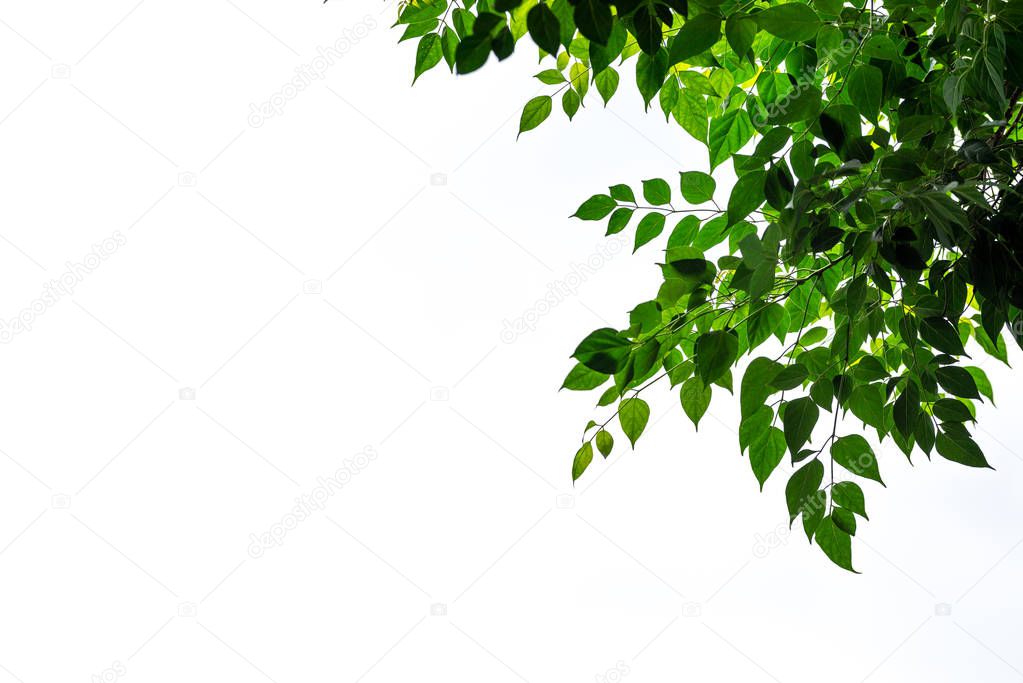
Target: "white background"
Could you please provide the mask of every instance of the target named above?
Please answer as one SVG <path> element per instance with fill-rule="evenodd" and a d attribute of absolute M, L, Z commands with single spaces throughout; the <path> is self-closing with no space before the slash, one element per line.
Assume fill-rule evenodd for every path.
<path fill-rule="evenodd" d="M 1023 478 L 1020 402 L 1009 370 L 987 359 L 1000 408 L 983 407 L 979 440 L 998 472 L 972 470 L 917 455 L 912 468 L 890 442 L 878 448 L 887 488 L 865 484 L 869 516 L 853 546 L 859 576 L 841 571 L 784 524 L 784 466 L 761 494 L 736 444 L 737 401 L 719 394 L 697 435 L 668 391 L 655 392 L 652 422 L 634 454 L 623 443 L 572 488 L 569 463 L 596 396 L 556 392 L 575 342 L 595 327 L 623 325 L 625 310 L 655 293 L 654 246 L 634 257 L 601 238 L 601 226 L 567 219 L 581 200 L 609 185 L 706 167 L 706 152 L 642 105 L 628 78 L 607 111 L 593 92 L 571 126 L 560 113 L 515 144 L 520 105 L 540 90 L 529 54 L 458 80 L 436 69 L 410 90 L 414 45 L 395 46 L 394 7 L 373 1 L 112 0 L 0 4 L 0 188 L 0 318 L 15 319 L 56 279 L 118 231 L 125 241 L 0 349 L 0 682 L 133 681 L 637 681 L 1013 681 L 1021 677 Z M 280 527 L 296 501 L 344 466 L 360 471 L 258 558 L 249 554 L 251 538 Z M 249 114 L 342 36 L 345 51 L 316 82 L 255 128 Z M 570 283 L 573 292 L 554 306 L 539 305 L 551 283 Z M 502 341 L 503 325 L 524 316 L 535 329 Z"/>

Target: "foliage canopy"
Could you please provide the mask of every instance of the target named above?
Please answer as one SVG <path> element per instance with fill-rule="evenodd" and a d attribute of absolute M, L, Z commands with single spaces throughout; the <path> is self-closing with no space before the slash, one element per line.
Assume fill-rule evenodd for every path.
<path fill-rule="evenodd" d="M 788 456 L 792 468 L 784 492 L 789 515 L 834 563 L 853 572 L 851 548 L 858 518 L 867 519 L 864 486 L 884 485 L 878 457 L 862 433 L 846 433 L 838 417 L 849 415 L 910 457 L 919 451 L 977 469 L 990 466 L 971 434 L 977 402 L 995 399 L 985 372 L 969 362 L 967 344 L 1007 364 L 1006 335 L 1021 344 L 1023 297 L 1020 163 L 1023 78 L 1023 0 L 972 2 L 845 1 L 687 0 L 414 0 L 399 11 L 402 39 L 417 39 L 414 78 L 442 63 L 461 75 L 482 68 L 492 54 L 505 60 L 526 35 L 535 43 L 543 68 L 535 77 L 553 91 L 529 100 L 521 113 L 520 134 L 544 123 L 555 107 L 555 96 L 570 120 L 593 88 L 605 105 L 618 91 L 620 69 L 633 69 L 639 94 L 707 148 L 707 169 L 683 168 L 678 177 L 614 185 L 582 202 L 574 216 L 585 221 L 606 221 L 608 236 L 626 230 L 635 218 L 635 249 L 657 242 L 662 285 L 632 310 L 624 329 L 598 329 L 579 342 L 564 388 L 601 391 L 598 402 L 611 416 L 588 424 L 572 466 L 573 481 L 584 475 L 597 451 L 606 459 L 616 443 L 608 430 L 614 420 L 634 447 L 651 414 L 641 394 L 656 383 L 677 388 L 682 408 L 697 427 L 715 395 L 738 388 L 740 410 L 739 445 L 761 487 Z M 713 171 L 730 160 L 738 180 L 726 198 L 720 197 Z"/>

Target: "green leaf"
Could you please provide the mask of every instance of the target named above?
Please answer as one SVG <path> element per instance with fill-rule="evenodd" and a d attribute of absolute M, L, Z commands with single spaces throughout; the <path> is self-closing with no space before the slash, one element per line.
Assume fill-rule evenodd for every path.
<path fill-rule="evenodd" d="M 570 120 L 572 119 L 577 112 L 580 106 L 580 98 L 577 92 L 573 89 L 568 89 L 564 91 L 562 98 L 562 106 L 564 111 Z"/>
<path fill-rule="evenodd" d="M 840 507 L 836 507 L 831 512 L 831 517 L 837 527 L 851 536 L 856 534 L 856 521 L 853 513 Z"/>
<path fill-rule="evenodd" d="M 849 78 L 847 85 L 847 90 L 850 100 L 861 115 L 870 120 L 876 122 L 881 107 L 883 86 L 883 75 L 880 69 L 871 65 L 861 65 L 854 70 Z"/>
<path fill-rule="evenodd" d="M 660 90 L 666 77 L 668 65 L 665 51 L 662 49 L 653 55 L 649 55 L 645 52 L 640 54 L 636 64 L 636 80 L 637 86 L 644 100 L 645 107 L 649 107 L 650 103 Z"/>
<path fill-rule="evenodd" d="M 667 181 L 657 178 L 642 181 L 643 193 L 644 199 L 651 204 L 655 206 L 659 206 L 668 205 L 671 200 L 671 191 Z"/>
<path fill-rule="evenodd" d="M 736 360 L 738 352 L 738 337 L 732 332 L 720 330 L 705 333 L 698 338 L 695 344 L 695 365 L 697 374 L 705 384 L 710 384 L 723 375 Z"/>
<path fill-rule="evenodd" d="M 533 76 L 545 84 L 552 85 L 558 85 L 567 82 L 567 80 L 563 74 L 557 69 L 547 69 L 536 74 Z"/>
<path fill-rule="evenodd" d="M 610 36 L 612 25 L 612 16 L 610 5 L 600 0 L 579 0 L 575 5 L 573 16 L 576 26 L 581 34 L 591 41 L 606 45 Z"/>
<path fill-rule="evenodd" d="M 750 318 L 748 332 L 750 349 L 754 349 L 782 328 L 787 328 L 789 317 L 784 307 L 777 303 L 770 303 Z"/>
<path fill-rule="evenodd" d="M 596 75 L 594 79 L 596 88 L 602 99 L 606 105 L 615 93 L 619 83 L 619 74 L 613 68 L 607 68 Z"/>
<path fill-rule="evenodd" d="M 711 120 L 707 142 L 710 155 L 710 162 L 712 170 L 738 152 L 752 137 L 754 129 L 747 112 L 743 109 L 732 109 L 721 116 Z"/>
<path fill-rule="evenodd" d="M 783 404 L 782 420 L 784 428 L 785 439 L 791 453 L 795 456 L 804 444 L 808 442 L 819 416 L 819 407 L 808 397 L 802 397 Z"/>
<path fill-rule="evenodd" d="M 650 213 L 643 217 L 637 227 L 636 235 L 635 239 L 634 252 L 642 246 L 657 237 L 663 230 L 665 223 L 665 215 L 660 213 Z"/>
<path fill-rule="evenodd" d="M 808 41 L 814 39 L 823 23 L 817 15 L 809 6 L 796 2 L 771 7 L 754 15 L 760 28 L 777 37 L 794 42 Z"/>
<path fill-rule="evenodd" d="M 440 34 L 430 33 L 423 36 L 418 43 L 414 73 L 413 84 L 424 73 L 438 64 L 441 60 L 443 56 Z"/>
<path fill-rule="evenodd" d="M 443 0 L 423 0 L 425 1 L 405 5 L 400 14 L 398 23 L 403 24 L 409 24 L 422 22 L 437 18 L 442 15 L 447 7 L 447 3 Z"/>
<path fill-rule="evenodd" d="M 553 55 L 557 53 L 560 45 L 560 25 L 557 17 L 551 10 L 546 3 L 542 2 L 531 7 L 527 16 L 527 27 L 531 38 L 539 47 L 548 53 Z"/>
<path fill-rule="evenodd" d="M 572 356 L 592 370 L 611 375 L 623 369 L 628 358 L 632 342 L 611 328 L 602 328 L 593 332 L 585 338 L 575 350 Z"/>
<path fill-rule="evenodd" d="M 576 211 L 572 216 L 584 220 L 600 220 L 606 217 L 611 211 L 617 207 L 617 203 L 611 196 L 599 194 L 591 197 L 584 202 Z"/>
<path fill-rule="evenodd" d="M 697 429 L 700 420 L 708 408 L 712 397 L 712 389 L 697 377 L 691 377 L 683 383 L 680 392 L 680 398 L 683 409 Z"/>
<path fill-rule="evenodd" d="M 866 440 L 861 435 L 848 435 L 837 439 L 832 443 L 831 454 L 835 462 L 854 474 L 876 481 L 884 485 L 879 473 L 876 457 Z"/>
<path fill-rule="evenodd" d="M 574 458 L 572 468 L 572 478 L 573 482 L 579 479 L 591 463 L 593 458 L 593 450 L 591 442 L 587 441 L 577 452 Z"/>
<path fill-rule="evenodd" d="M 807 368 L 803 364 L 796 362 L 787 366 L 779 372 L 770 383 L 771 387 L 776 390 L 786 390 L 793 389 L 800 386 L 805 382 L 809 375 Z"/>
<path fill-rule="evenodd" d="M 877 384 L 867 384 L 854 387 L 849 399 L 849 407 L 854 415 L 867 425 L 880 429 L 884 428 L 884 411 L 885 399 L 883 386 Z"/>
<path fill-rule="evenodd" d="M 613 186 L 609 187 L 609 193 L 611 197 L 617 201 L 622 202 L 636 203 L 636 198 L 634 193 L 630 186 L 623 184 L 618 184 Z"/>
<path fill-rule="evenodd" d="M 964 368 L 973 378 L 980 393 L 994 403 L 994 397 L 992 384 L 984 371 L 978 367 L 969 366 Z"/>
<path fill-rule="evenodd" d="M 832 488 L 832 497 L 835 504 L 840 506 L 863 517 L 865 519 L 869 519 L 865 509 L 865 500 L 863 492 L 859 485 L 853 482 L 837 482 Z"/>
<path fill-rule="evenodd" d="M 774 427 L 769 427 L 749 444 L 749 454 L 751 467 L 760 485 L 761 492 L 767 479 L 781 461 L 784 456 L 786 445 L 782 431 Z"/>
<path fill-rule="evenodd" d="M 920 416 L 920 405 L 919 390 L 915 383 L 908 381 L 904 389 L 893 405 L 893 418 L 896 428 L 903 438 L 908 439 L 914 432 L 915 425 Z"/>
<path fill-rule="evenodd" d="M 604 429 L 600 429 L 595 436 L 595 440 L 597 448 L 604 458 L 607 458 L 613 450 L 614 440 L 612 435 Z"/>
<path fill-rule="evenodd" d="M 621 21 L 616 21 L 613 25 L 607 44 L 603 45 L 595 42 L 590 42 L 589 47 L 590 64 L 592 73 L 598 75 L 604 71 L 622 52 L 626 45 L 628 34 Z"/>
<path fill-rule="evenodd" d="M 919 331 L 920 337 L 934 348 L 945 353 L 958 356 L 965 353 L 963 346 L 956 328 L 947 320 L 941 317 L 928 317 L 921 320 Z"/>
<path fill-rule="evenodd" d="M 698 171 L 680 172 L 680 186 L 682 197 L 689 203 L 695 205 L 701 204 L 712 200 L 716 187 L 716 183 L 713 177 L 708 174 Z"/>
<path fill-rule="evenodd" d="M 977 385 L 973 377 L 966 369 L 956 366 L 944 366 L 938 368 L 935 373 L 938 384 L 947 392 L 958 397 L 973 399 L 980 399 L 980 394 Z"/>
<path fill-rule="evenodd" d="M 933 416 L 943 422 L 966 422 L 973 421 L 974 418 L 968 407 L 961 401 L 957 399 L 940 399 L 933 404 L 932 409 Z M 921 419 L 921 422 L 929 422 L 929 420 Z"/>
<path fill-rule="evenodd" d="M 806 503 L 815 497 L 823 479 L 824 471 L 823 465 L 818 459 L 814 459 L 792 474 L 786 485 L 785 495 L 791 524 L 803 509 Z"/>
<path fill-rule="evenodd" d="M 566 377 L 563 383 L 562 388 L 579 391 L 591 390 L 603 384 L 609 377 L 609 375 L 591 370 L 581 363 L 577 363 Z"/>
<path fill-rule="evenodd" d="M 612 213 L 608 223 L 608 227 L 606 235 L 612 235 L 618 233 L 626 227 L 634 212 L 633 208 L 618 208 Z"/>
<path fill-rule="evenodd" d="M 757 22 L 747 14 L 739 12 L 728 15 L 725 24 L 725 35 L 729 45 L 740 59 L 746 57 L 753 43 L 759 28 Z"/>
<path fill-rule="evenodd" d="M 761 405 L 752 413 L 741 420 L 739 428 L 739 437 L 740 453 L 745 453 L 751 443 L 758 439 L 762 438 L 771 426 L 774 416 L 774 411 L 766 405 Z"/>
<path fill-rule="evenodd" d="M 525 106 L 521 115 L 519 129 L 519 134 L 533 129 L 540 125 L 550 114 L 552 110 L 552 97 L 544 95 L 535 97 L 528 101 Z"/>
<path fill-rule="evenodd" d="M 733 188 L 728 201 L 727 211 L 729 227 L 740 221 L 744 220 L 764 202 L 764 191 L 765 171 L 756 171 L 740 177 Z"/>
<path fill-rule="evenodd" d="M 675 65 L 699 54 L 709 49 L 721 38 L 721 17 L 711 13 L 704 13 L 687 20 L 671 42 L 668 63 L 669 67 Z"/>
<path fill-rule="evenodd" d="M 936 447 L 939 454 L 946 459 L 967 466 L 981 468 L 990 468 L 985 456 L 977 444 L 968 436 L 944 431 L 938 433 L 936 440 Z"/>
<path fill-rule="evenodd" d="M 648 404 L 640 398 L 629 398 L 622 401 L 619 407 L 619 419 L 622 429 L 634 448 L 637 441 L 643 432 L 649 419 L 650 411 Z"/>
<path fill-rule="evenodd" d="M 819 525 L 815 535 L 817 544 L 831 561 L 840 567 L 854 573 L 859 573 L 852 567 L 851 550 L 851 536 L 836 525 L 833 519 L 829 516 L 823 519 Z"/>
<path fill-rule="evenodd" d="M 740 387 L 740 402 L 741 414 L 743 419 L 757 411 L 772 392 L 771 385 L 774 379 L 783 368 L 779 363 L 767 358 L 759 357 L 751 361 L 745 372 Z"/>

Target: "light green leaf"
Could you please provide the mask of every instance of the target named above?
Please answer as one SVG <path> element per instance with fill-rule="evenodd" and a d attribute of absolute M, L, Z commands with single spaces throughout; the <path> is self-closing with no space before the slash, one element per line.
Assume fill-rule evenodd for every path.
<path fill-rule="evenodd" d="M 593 458 L 593 452 L 592 443 L 587 440 L 577 452 L 574 458 L 572 468 L 572 478 L 573 482 L 579 479 L 591 463 Z"/>
<path fill-rule="evenodd" d="M 643 432 L 649 419 L 650 409 L 647 403 L 639 398 L 629 398 L 622 401 L 619 407 L 619 420 L 622 428 L 634 448 L 637 441 Z"/>
<path fill-rule="evenodd" d="M 749 444 L 750 463 L 762 491 L 765 482 L 780 462 L 784 456 L 786 446 L 784 435 L 777 427 L 769 427 Z"/>
<path fill-rule="evenodd" d="M 700 420 L 708 408 L 712 397 L 712 389 L 697 377 L 691 377 L 683 383 L 680 392 L 680 398 L 682 407 L 697 429 Z"/>
<path fill-rule="evenodd" d="M 534 129 L 542 123 L 551 113 L 553 104 L 550 96 L 543 95 L 532 98 L 525 106 L 520 118 L 519 135 L 524 132 Z"/>
<path fill-rule="evenodd" d="M 443 57 L 441 38 L 437 33 L 430 33 L 423 36 L 418 43 L 414 73 L 413 84 L 424 73 L 438 64 Z"/>
<path fill-rule="evenodd" d="M 711 120 L 707 142 L 710 155 L 710 162 L 712 170 L 725 161 L 729 159 L 749 141 L 754 133 L 754 129 L 747 112 L 743 109 L 732 109 L 721 116 Z M 680 102 L 685 98 L 680 98 Z"/>

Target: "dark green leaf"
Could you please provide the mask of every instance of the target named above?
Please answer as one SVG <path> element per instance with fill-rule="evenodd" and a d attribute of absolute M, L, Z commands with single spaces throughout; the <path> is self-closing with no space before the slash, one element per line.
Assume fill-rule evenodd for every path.
<path fill-rule="evenodd" d="M 696 371 L 701 380 L 706 384 L 710 384 L 723 375 L 735 361 L 738 353 L 738 337 L 732 332 L 721 330 L 704 333 L 698 338 L 695 345 L 695 361 Z"/>
<path fill-rule="evenodd" d="M 935 372 L 937 381 L 944 390 L 953 395 L 964 398 L 979 399 L 980 395 L 977 385 L 972 375 L 964 368 L 950 365 L 938 368 Z"/>
<path fill-rule="evenodd" d="M 831 445 L 831 455 L 837 463 L 854 474 L 879 482 L 884 485 L 879 473 L 876 457 L 866 440 L 861 435 L 849 435 L 836 439 Z"/>
<path fill-rule="evenodd" d="M 796 2 L 773 6 L 755 15 L 756 20 L 760 28 L 782 39 L 797 42 L 807 41 L 813 39 L 822 25 L 821 20 L 813 10 L 806 5 Z"/>
<path fill-rule="evenodd" d="M 574 21 L 580 33 L 588 39 L 603 45 L 607 44 L 612 28 L 612 15 L 610 6 L 601 0 L 577 0 L 573 15 Z"/>
<path fill-rule="evenodd" d="M 551 10 L 546 3 L 541 2 L 531 8 L 527 16 L 527 27 L 531 38 L 540 48 L 552 55 L 557 53 L 560 45 L 560 25 L 557 17 Z"/>
<path fill-rule="evenodd" d="M 687 20 L 671 42 L 668 64 L 675 65 L 699 54 L 711 48 L 720 39 L 721 17 L 711 13 L 704 13 Z"/>
<path fill-rule="evenodd" d="M 786 486 L 786 500 L 790 518 L 790 523 L 798 516 L 806 503 L 816 495 L 823 479 L 824 468 L 820 460 L 814 459 L 792 474 Z"/>
<path fill-rule="evenodd" d="M 863 492 L 859 485 L 853 482 L 837 482 L 832 488 L 832 495 L 834 503 L 850 511 L 860 515 L 865 519 L 869 519 L 865 509 L 865 500 Z"/>
<path fill-rule="evenodd" d="M 816 531 L 816 540 L 818 545 L 829 559 L 837 565 L 854 573 L 859 573 L 852 567 L 851 552 L 851 538 L 849 534 L 837 526 L 831 516 L 823 518 Z"/>
<path fill-rule="evenodd" d="M 808 397 L 802 397 L 783 404 L 782 420 L 784 427 L 785 439 L 790 451 L 793 455 L 797 454 L 802 446 L 809 441 L 814 427 L 819 417 L 819 407 Z"/>

